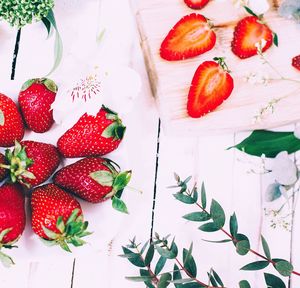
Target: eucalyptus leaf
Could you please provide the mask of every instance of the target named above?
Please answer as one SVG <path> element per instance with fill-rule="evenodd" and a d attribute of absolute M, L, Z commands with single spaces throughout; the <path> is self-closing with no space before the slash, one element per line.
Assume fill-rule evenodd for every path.
<path fill-rule="evenodd" d="M 275 264 L 275 268 L 282 276 L 286 277 L 290 276 L 293 270 L 293 265 L 289 262 L 285 260 L 281 260 L 283 261 L 280 261 Z"/>
<path fill-rule="evenodd" d="M 174 283 L 174 281 L 181 281 L 182 279 L 181 271 L 180 271 L 179 267 L 175 264 L 174 263 L 173 274 L 173 281 L 172 281 L 174 285 L 176 288 L 180 288 L 182 286 L 179 284 Z"/>
<path fill-rule="evenodd" d="M 190 250 L 184 249 L 183 250 L 183 254 L 184 266 L 185 268 L 193 278 L 196 278 L 197 274 L 197 266 L 193 257 L 189 251 Z"/>
<path fill-rule="evenodd" d="M 241 240 L 236 243 L 236 250 L 238 254 L 243 256 L 247 254 L 249 252 L 250 248 L 250 243 L 248 239 L 244 239 L 246 240 Z"/>
<path fill-rule="evenodd" d="M 230 218 L 230 232 L 233 238 L 235 238 L 238 232 L 238 223 L 237 218 L 235 212 Z"/>
<path fill-rule="evenodd" d="M 140 276 L 144 276 L 148 277 L 147 276 L 151 278 L 151 281 L 150 279 L 144 282 L 145 285 L 149 288 L 155 288 L 155 287 L 152 283 L 153 276 L 151 276 L 149 271 L 144 269 L 140 269 Z"/>
<path fill-rule="evenodd" d="M 169 273 L 165 273 L 163 274 L 162 274 L 158 283 L 157 288 L 167 288 L 165 287 L 169 286 L 170 282 L 172 278 L 172 275 Z"/>
<path fill-rule="evenodd" d="M 265 255 L 268 259 L 271 259 L 271 255 L 269 246 L 265 238 L 261 235 L 261 239 L 263 248 Z"/>
<path fill-rule="evenodd" d="M 220 228 L 219 229 L 223 227 L 225 223 L 225 214 L 223 209 L 219 203 L 215 200 L 213 198 L 210 209 L 210 214 L 213 221 L 216 227 Z"/>
<path fill-rule="evenodd" d="M 240 270 L 244 270 L 251 271 L 261 270 L 265 268 L 269 265 L 269 262 L 267 261 L 255 261 L 257 262 L 253 262 L 246 265 L 241 268 L 240 269 Z"/>
<path fill-rule="evenodd" d="M 196 203 L 195 198 L 194 200 L 191 196 L 185 195 L 181 193 L 175 193 L 177 194 L 173 194 L 173 195 L 177 200 L 186 204 L 194 204 Z"/>
<path fill-rule="evenodd" d="M 192 212 L 194 213 L 190 213 L 183 216 L 184 219 L 191 221 L 199 222 L 206 221 L 210 220 L 211 218 L 209 214 L 205 212 Z"/>
<path fill-rule="evenodd" d="M 251 288 L 251 287 L 250 283 L 246 280 L 243 280 L 239 282 L 239 288 Z"/>
<path fill-rule="evenodd" d="M 154 251 L 154 245 L 152 244 L 151 243 L 146 254 L 145 259 L 145 264 L 146 266 L 150 265 L 150 264 L 153 259 L 154 253 L 155 249 Z"/>
<path fill-rule="evenodd" d="M 272 274 L 266 273 L 264 273 L 264 275 L 265 281 L 268 287 L 269 288 L 286 288 L 286 286 L 284 282 L 278 277 Z"/>
<path fill-rule="evenodd" d="M 293 132 L 277 132 L 265 130 L 257 130 L 253 131 L 251 135 L 235 146 L 228 148 L 235 148 L 246 153 L 251 155 L 260 157 L 264 154 L 268 158 L 274 158 L 279 152 L 286 151 L 290 154 L 300 150 L 300 139 L 296 138 Z"/>
<path fill-rule="evenodd" d="M 164 267 L 166 263 L 167 259 L 166 257 L 161 256 L 158 261 L 155 267 L 155 272 L 154 270 L 155 275 L 157 275 L 161 272 Z"/>
<path fill-rule="evenodd" d="M 265 200 L 268 202 L 272 202 L 276 200 L 277 199 L 279 199 L 282 195 L 280 188 L 282 186 L 278 183 L 273 183 L 269 184 L 266 190 L 265 196 Z"/>
<path fill-rule="evenodd" d="M 210 223 L 206 223 L 200 226 L 198 229 L 205 232 L 215 232 L 220 230 L 221 229 L 217 226 L 216 225 L 214 222 L 208 222 Z"/>
<path fill-rule="evenodd" d="M 122 247 L 124 254 L 128 260 L 130 262 L 134 265 L 138 267 L 144 267 L 146 266 L 144 261 L 142 260 L 141 256 L 137 253 L 132 252 L 132 251 L 125 247 Z"/>
<path fill-rule="evenodd" d="M 152 281 L 150 280 L 154 277 L 148 276 L 131 276 L 129 277 L 125 277 L 127 280 L 135 282 L 143 282 Z"/>
<path fill-rule="evenodd" d="M 215 272 L 212 268 L 212 273 L 214 277 L 218 284 L 222 286 L 223 287 L 224 286 L 223 282 L 220 277 L 216 272 L 216 270 Z"/>
<path fill-rule="evenodd" d="M 202 182 L 201 189 L 201 204 L 203 209 L 206 209 L 207 204 L 206 191 L 205 187 L 204 182 Z"/>

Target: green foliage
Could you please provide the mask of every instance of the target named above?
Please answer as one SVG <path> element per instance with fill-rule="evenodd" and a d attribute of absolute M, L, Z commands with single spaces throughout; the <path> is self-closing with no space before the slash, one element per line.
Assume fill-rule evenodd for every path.
<path fill-rule="evenodd" d="M 286 286 L 284 282 L 278 277 L 274 275 L 268 273 L 264 273 L 265 282 L 266 282 L 268 288 L 286 288 Z"/>
<path fill-rule="evenodd" d="M 12 26 L 19 28 L 23 27 L 27 24 L 31 24 L 34 20 L 39 21 L 48 15 L 49 11 L 54 7 L 54 0 L 33 0 L 29 1 L 19 0 L 0 0 L 0 18 L 6 21 Z"/>

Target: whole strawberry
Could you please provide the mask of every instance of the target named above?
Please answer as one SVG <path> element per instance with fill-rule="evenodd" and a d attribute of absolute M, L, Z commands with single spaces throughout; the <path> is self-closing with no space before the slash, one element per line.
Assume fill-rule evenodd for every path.
<path fill-rule="evenodd" d="M 126 186 L 130 180 L 131 176 L 131 171 L 120 172 L 117 164 L 108 159 L 97 157 L 90 157 L 78 161 L 59 170 L 54 176 L 54 183 L 63 188 L 70 191 L 84 200 L 94 203 L 98 203 L 111 198 L 113 207 L 119 211 L 127 213 L 128 212 L 125 204 L 120 198 L 122 191 Z"/>
<path fill-rule="evenodd" d="M 31 79 L 24 83 L 19 94 L 18 100 L 23 117 L 28 128 L 35 132 L 39 133 L 43 133 L 49 130 L 54 122 L 53 116 L 53 112 L 51 106 L 55 99 L 57 91 L 57 87 L 55 83 L 51 80 L 46 78 L 41 78 L 39 79 Z"/>
<path fill-rule="evenodd" d="M 77 200 L 69 194 L 54 184 L 48 184 L 35 188 L 32 193 L 31 203 L 32 213 L 32 228 L 35 233 L 46 241 L 46 244 L 60 245 L 60 247 L 69 252 L 71 251 L 68 245 L 70 243 L 77 247 L 77 246 L 81 246 L 86 243 L 81 238 L 91 234 L 85 230 L 88 228 L 88 222 L 84 222 L 81 206 Z"/>
<path fill-rule="evenodd" d="M 14 243 L 18 241 L 24 230 L 26 221 L 24 202 L 24 197 L 21 186 L 17 184 L 5 184 L 0 187 L 0 248 L 6 248 L 10 249 L 14 247 Z M 14 264 L 13 260 L 7 255 L 0 251 L 0 261 L 6 266 Z"/>
<path fill-rule="evenodd" d="M 23 139 L 24 133 L 24 126 L 23 121 L 21 115 L 18 110 L 16 104 L 8 97 L 0 93 L 0 147 L 9 147 L 14 146 L 15 140 L 20 141 Z"/>
<path fill-rule="evenodd" d="M 18 182 L 29 188 L 36 186 L 46 181 L 55 171 L 59 165 L 60 161 L 59 153 L 55 146 L 41 142 L 31 141 L 23 141 L 20 143 L 16 142 L 15 146 L 13 151 L 7 149 L 5 154 L 8 165 L 2 166 L 10 170 L 10 178 L 13 183 Z"/>
<path fill-rule="evenodd" d="M 5 156 L 1 153 L 0 154 L 0 182 L 1 182 L 7 177 L 8 173 L 7 169 L 1 167 L 6 167 L 6 163 L 7 164 Z"/>
<path fill-rule="evenodd" d="M 126 129 L 116 113 L 103 106 L 99 111 L 96 116 L 85 114 L 80 118 L 76 124 L 60 137 L 57 143 L 57 146 L 62 155 L 69 158 L 91 156 L 101 156 L 111 152 L 117 148 L 122 140 Z"/>

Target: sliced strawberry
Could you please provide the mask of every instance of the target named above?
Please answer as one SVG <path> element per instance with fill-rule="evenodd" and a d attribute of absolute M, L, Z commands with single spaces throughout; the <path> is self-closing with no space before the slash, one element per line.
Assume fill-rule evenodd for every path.
<path fill-rule="evenodd" d="M 292 66 L 298 70 L 300 71 L 300 55 L 293 57 L 292 62 Z"/>
<path fill-rule="evenodd" d="M 197 118 L 201 117 L 217 108 L 225 100 L 230 96 L 234 87 L 233 79 L 230 75 L 227 67 L 225 63 L 223 58 L 213 58 L 218 62 L 212 61 L 206 61 L 201 64 L 196 71 L 192 81 L 188 97 L 187 110 L 190 117 Z"/>
<path fill-rule="evenodd" d="M 184 1 L 188 7 L 192 8 L 193 9 L 201 9 L 207 5 L 210 0 L 184 0 Z"/>
<path fill-rule="evenodd" d="M 257 55 L 258 49 L 257 45 L 260 43 L 265 42 L 262 48 L 262 52 L 264 52 L 272 46 L 273 40 L 273 33 L 271 29 L 264 23 L 261 17 L 253 16 L 247 16 L 238 22 L 235 28 L 233 40 L 231 44 L 233 53 L 242 59 L 248 58 Z"/>
<path fill-rule="evenodd" d="M 185 16 L 173 27 L 168 34 L 161 44 L 160 52 L 160 56 L 164 59 L 170 61 L 181 60 L 194 57 L 204 53 L 210 50 L 215 46 L 216 40 L 216 35 L 212 28 L 211 23 L 202 15 L 193 13 L 189 15 Z"/>

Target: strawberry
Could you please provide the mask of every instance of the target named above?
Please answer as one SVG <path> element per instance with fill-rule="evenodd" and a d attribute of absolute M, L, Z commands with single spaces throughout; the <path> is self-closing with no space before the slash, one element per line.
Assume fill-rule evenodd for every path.
<path fill-rule="evenodd" d="M 212 29 L 212 25 L 209 20 L 202 15 L 194 13 L 183 17 L 170 31 L 166 37 L 163 41 L 160 48 L 160 56 L 164 59 L 169 61 L 182 60 L 194 57 L 204 53 L 210 50 L 215 46 L 216 40 L 216 34 Z"/>
<path fill-rule="evenodd" d="M 21 236 L 25 228 L 26 217 L 25 214 L 25 199 L 22 190 L 21 186 L 17 184 L 5 184 L 0 187 L 0 248 L 6 248 L 10 249 L 15 247 L 14 244 Z M 7 255 L 0 251 L 0 261 L 6 266 L 14 264 L 13 260 Z"/>
<path fill-rule="evenodd" d="M 277 36 L 268 26 L 264 21 L 262 15 L 260 16 L 255 15 L 250 9 L 246 7 L 247 11 L 252 14 L 252 16 L 248 16 L 240 20 L 237 24 L 234 30 L 234 34 L 232 44 L 231 42 L 232 51 L 235 55 L 242 59 L 248 58 L 256 55 L 260 53 L 264 52 L 271 47 L 273 41 L 276 46 L 278 45 L 277 40 L 278 42 Z M 263 46 L 259 47 L 263 42 L 265 42 Z"/>
<path fill-rule="evenodd" d="M 8 97 L 0 93 L 0 147 L 9 147 L 14 146 L 15 140 L 20 141 L 23 139 L 24 133 L 24 126 L 23 121 L 21 115 L 18 110 L 16 104 Z"/>
<path fill-rule="evenodd" d="M 31 79 L 24 83 L 19 94 L 18 100 L 23 117 L 28 128 L 35 132 L 39 133 L 43 133 L 49 130 L 54 122 L 53 116 L 53 112 L 51 106 L 55 99 L 57 91 L 57 86 L 52 80 L 45 78 L 40 79 Z"/>
<path fill-rule="evenodd" d="M 0 154 L 0 182 L 4 180 L 7 177 L 8 173 L 7 169 L 3 168 L 2 169 L 2 165 L 6 165 L 7 164 L 5 156 L 1 153 Z"/>
<path fill-rule="evenodd" d="M 111 198 L 113 207 L 119 211 L 127 213 L 127 209 L 125 204 L 120 198 L 122 191 L 130 180 L 131 175 L 131 171 L 121 172 L 119 170 L 119 166 L 115 163 L 108 159 L 97 157 L 90 157 L 78 161 L 59 170 L 54 176 L 54 183 L 63 188 L 74 193 L 77 196 L 87 201 L 94 203 L 98 203 Z"/>
<path fill-rule="evenodd" d="M 66 192 L 54 184 L 47 184 L 36 188 L 32 192 L 31 204 L 32 212 L 32 228 L 34 232 L 44 240 L 45 244 L 54 245 L 58 245 L 66 251 L 71 252 L 68 243 L 70 243 L 77 247 L 77 246 L 81 246 L 86 243 L 81 238 L 92 233 L 87 232 L 88 222 L 84 221 L 81 206 L 77 200 Z"/>
<path fill-rule="evenodd" d="M 203 8 L 208 4 L 209 0 L 184 0 L 184 1 L 188 7 L 192 8 L 193 9 L 201 9 Z"/>
<path fill-rule="evenodd" d="M 126 129 L 119 118 L 117 114 L 104 106 L 99 111 L 96 116 L 85 114 L 80 118 L 76 124 L 60 137 L 57 143 L 57 146 L 62 155 L 69 158 L 91 156 L 104 155 L 118 148 L 119 145 L 123 138 Z"/>
<path fill-rule="evenodd" d="M 13 183 L 18 182 L 29 188 L 36 186 L 46 181 L 54 172 L 57 168 L 60 162 L 60 157 L 58 152 L 55 146 L 49 144 L 33 141 L 28 140 L 20 143 L 16 142 L 15 146 L 13 151 L 7 149 L 5 154 L 8 164 L 6 165 L 1 165 L 2 167 L 10 170 L 10 178 Z"/>
<path fill-rule="evenodd" d="M 220 105 L 221 105 L 223 101 L 227 99 L 231 94 L 234 86 L 233 79 L 230 75 L 227 66 L 224 61 L 224 58 L 218 58 L 214 58 L 215 61 L 206 61 L 201 64 L 197 69 L 193 78 L 188 96 L 187 110 L 189 115 L 194 118 L 199 118 L 212 111 Z"/>
<path fill-rule="evenodd" d="M 292 66 L 298 70 L 300 71 L 300 55 L 293 57 L 292 62 Z"/>

